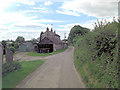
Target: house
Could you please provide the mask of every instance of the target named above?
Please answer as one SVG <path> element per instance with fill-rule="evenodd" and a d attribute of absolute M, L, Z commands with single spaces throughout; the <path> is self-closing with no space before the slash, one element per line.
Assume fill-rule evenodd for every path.
<path fill-rule="evenodd" d="M 34 45 L 30 42 L 26 42 L 21 44 L 20 43 L 18 50 L 22 52 L 29 52 L 34 50 L 35 45 Z"/>
<path fill-rule="evenodd" d="M 59 35 L 55 33 L 57 32 L 54 31 L 53 33 L 52 27 L 50 31 L 49 32 L 49 28 L 47 26 L 46 32 L 45 32 L 40 36 L 41 38 L 40 42 L 36 44 L 38 45 L 35 47 L 35 50 L 40 53 L 46 53 L 53 52 L 59 49 L 62 49 L 67 47 L 67 43 L 61 40 Z"/>

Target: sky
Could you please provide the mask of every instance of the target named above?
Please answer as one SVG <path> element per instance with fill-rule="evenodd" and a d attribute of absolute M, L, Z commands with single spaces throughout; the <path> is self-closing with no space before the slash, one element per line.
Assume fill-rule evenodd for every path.
<path fill-rule="evenodd" d="M 71 29 L 74 25 L 81 25 L 82 27 L 86 27 L 91 29 L 91 31 L 94 27 L 94 23 L 98 21 L 97 20 L 107 19 L 107 21 L 112 21 L 112 18 L 118 16 L 118 1 L 120 0 L 1 0 L 0 5 L 0 41 L 9 39 L 10 40 L 15 40 L 18 36 L 22 36 L 26 39 L 24 40 L 30 40 L 34 38 L 38 38 L 39 36 L 41 31 L 45 32 L 46 31 L 46 27 L 53 28 L 53 32 L 54 31 L 61 36 L 61 39 L 65 39 L 64 38 L 65 32 L 66 34 L 67 38 Z"/>

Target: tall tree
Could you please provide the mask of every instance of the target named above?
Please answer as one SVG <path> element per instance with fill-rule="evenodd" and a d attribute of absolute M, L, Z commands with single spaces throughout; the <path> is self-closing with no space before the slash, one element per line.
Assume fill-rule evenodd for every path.
<path fill-rule="evenodd" d="M 37 41 L 37 39 L 33 38 L 31 40 L 32 43 L 36 43 Z"/>
<path fill-rule="evenodd" d="M 25 38 L 22 36 L 18 36 L 16 40 L 16 42 L 21 43 L 25 42 Z"/>
<path fill-rule="evenodd" d="M 73 43 L 73 39 L 77 36 L 82 36 L 89 32 L 90 30 L 87 28 L 82 27 L 79 25 L 75 25 L 71 30 L 69 34 L 68 41 L 69 43 Z"/>

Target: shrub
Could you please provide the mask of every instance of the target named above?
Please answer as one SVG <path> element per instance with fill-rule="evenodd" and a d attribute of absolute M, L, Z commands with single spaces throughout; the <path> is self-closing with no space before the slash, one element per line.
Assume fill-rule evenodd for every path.
<path fill-rule="evenodd" d="M 3 64 L 2 69 L 2 74 L 3 76 L 15 70 L 21 69 L 21 65 L 18 61 L 14 61 L 10 64 L 6 64 L 8 63 Z"/>

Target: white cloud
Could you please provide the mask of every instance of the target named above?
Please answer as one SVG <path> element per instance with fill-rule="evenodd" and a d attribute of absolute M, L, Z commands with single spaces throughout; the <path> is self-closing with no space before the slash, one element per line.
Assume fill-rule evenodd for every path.
<path fill-rule="evenodd" d="M 32 10 L 26 10 L 23 12 L 36 12 L 43 13 L 47 13 L 51 11 L 47 9 L 49 8 L 41 7 L 33 7 Z"/>
<path fill-rule="evenodd" d="M 20 22 L 24 22 L 32 20 L 30 19 L 38 18 L 34 16 L 32 17 L 27 17 L 22 14 L 23 13 L 18 13 L 16 12 L 14 13 L 2 13 L 0 17 L 0 25 L 6 24 L 10 24 Z"/>
<path fill-rule="evenodd" d="M 35 38 L 39 37 L 39 33 L 42 31 L 46 31 L 45 30 L 48 25 L 44 24 L 41 23 L 47 23 L 54 22 L 58 23 L 56 22 L 62 22 L 64 21 L 54 20 L 49 19 L 45 19 L 33 20 L 38 17 L 35 16 L 31 17 L 26 17 L 21 14 L 15 13 L 8 13 L 10 14 L 6 13 L 6 15 L 4 12 L 4 16 L 1 17 L 0 20 L 1 18 L 0 27 L 0 41 L 2 40 L 11 39 L 15 40 L 17 37 L 18 36 L 22 36 L 26 38 L 24 39 L 30 40 L 31 38 Z M 8 15 L 10 16 L 7 16 Z M 9 25 L 10 24 L 12 25 Z"/>
<path fill-rule="evenodd" d="M 48 13 L 48 11 L 46 10 L 26 10 L 23 12 L 33 13 L 31 12 L 43 13 Z"/>
<path fill-rule="evenodd" d="M 16 4 L 16 6 L 20 6 L 20 4 Z"/>
<path fill-rule="evenodd" d="M 19 36 L 23 36 L 26 40 L 30 40 L 30 39 L 39 37 L 39 32 L 40 34 L 41 30 L 25 30 L 27 31 L 23 30 L 18 30 L 12 31 L 14 30 L 11 30 L 2 32 L 1 31 L 2 35 L 0 35 L 0 41 L 3 40 L 11 39 L 14 40 Z"/>
<path fill-rule="evenodd" d="M 55 22 L 65 22 L 63 21 L 56 20 L 46 19 L 41 19 L 39 20 L 35 20 L 38 22 L 44 23 Z"/>
<path fill-rule="evenodd" d="M 87 16 L 92 16 L 100 18 L 103 17 L 111 17 L 119 15 L 117 14 L 118 10 L 118 5 L 117 7 L 118 3 L 116 3 L 120 0 L 73 0 L 71 1 L 65 1 L 61 7 L 59 8 L 62 9 L 64 11 L 68 10 L 71 11 L 82 13 L 89 15 Z"/>
<path fill-rule="evenodd" d="M 15 2 L 23 4 L 31 5 L 35 5 L 35 2 L 31 0 L 12 0 Z"/>
<path fill-rule="evenodd" d="M 77 12 L 75 12 L 67 10 L 59 11 L 61 10 L 56 10 L 57 13 L 59 13 L 63 14 L 76 16 L 80 16 L 81 15 Z"/>
<path fill-rule="evenodd" d="M 9 6 L 12 2 L 9 0 L 2 0 L 0 3 L 0 15 L 3 16 L 1 14 L 3 13 L 5 8 Z"/>
<path fill-rule="evenodd" d="M 52 2 L 48 1 L 43 4 L 47 6 L 48 6 L 52 4 Z"/>

